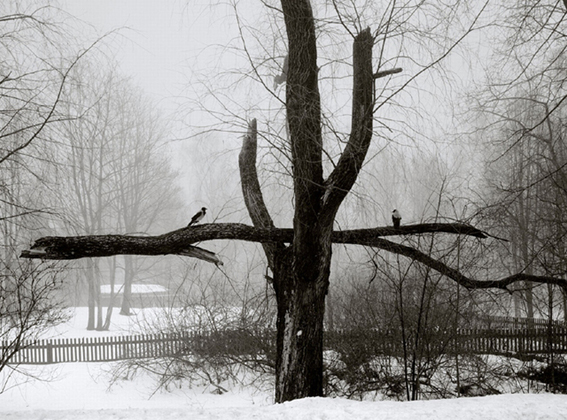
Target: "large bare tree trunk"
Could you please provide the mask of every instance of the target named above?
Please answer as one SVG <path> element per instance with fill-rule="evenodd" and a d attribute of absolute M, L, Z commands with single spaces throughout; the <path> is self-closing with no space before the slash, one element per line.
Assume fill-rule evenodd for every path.
<path fill-rule="evenodd" d="M 323 323 L 325 299 L 329 283 L 330 250 L 331 244 L 329 233 L 326 253 L 321 252 L 321 246 L 315 245 L 301 250 L 306 255 L 302 265 L 297 263 L 296 251 L 292 245 L 286 246 L 280 243 L 263 243 L 268 264 L 273 273 L 272 280 L 277 302 L 277 349 L 276 372 L 276 401 L 280 402 L 310 396 L 321 396 L 323 392 Z M 253 223 L 258 227 L 270 228 L 274 226 L 263 199 L 255 169 L 257 140 L 256 121 L 250 122 L 248 134 L 245 138 L 239 160 L 244 198 Z M 320 257 L 326 254 L 326 258 Z"/>
<path fill-rule="evenodd" d="M 309 0 L 283 0 L 282 5 L 289 42 L 288 55 L 289 61 L 286 85 L 286 107 L 291 149 L 295 204 L 293 224 L 293 241 L 289 247 L 264 245 L 268 263 L 274 275 L 273 281 L 278 307 L 277 326 L 276 402 L 281 402 L 298 398 L 323 395 L 323 326 L 326 296 L 328 291 L 332 250 L 332 231 L 335 216 L 344 198 L 356 180 L 369 146 L 372 135 L 373 86 L 372 57 L 373 39 L 369 29 L 365 30 L 355 37 L 353 51 L 353 67 L 354 73 L 351 135 L 339 162 L 326 181 L 323 177 L 323 147 L 315 27 L 311 6 Z M 274 227 L 263 200 L 255 168 L 256 150 L 256 122 L 252 121 L 240 157 L 242 185 L 246 204 L 255 227 Z"/>
<path fill-rule="evenodd" d="M 315 282 L 298 279 L 293 275 L 293 254 L 291 248 L 276 257 L 276 263 L 274 279 L 278 311 L 277 316 L 277 352 L 276 375 L 276 401 L 281 402 L 303 397 L 318 396 L 323 395 L 323 323 L 325 311 L 325 301 L 329 284 L 329 278 L 328 269 L 323 272 Z"/>
<path fill-rule="evenodd" d="M 289 42 L 288 54 L 289 60 L 287 77 L 286 106 L 293 165 L 295 209 L 293 224 L 294 237 L 290 253 L 284 256 L 285 264 L 275 267 L 274 280 L 278 302 L 278 357 L 276 385 L 276 401 L 281 402 L 297 398 L 323 395 L 323 326 L 326 296 L 328 291 L 332 250 L 332 232 L 335 216 L 343 200 L 356 180 L 369 146 L 372 135 L 373 86 L 372 57 L 373 39 L 368 28 L 355 37 L 353 49 L 353 101 L 351 135 L 339 161 L 327 180 L 323 179 L 321 119 L 315 26 L 309 0 L 281 0 Z"/>

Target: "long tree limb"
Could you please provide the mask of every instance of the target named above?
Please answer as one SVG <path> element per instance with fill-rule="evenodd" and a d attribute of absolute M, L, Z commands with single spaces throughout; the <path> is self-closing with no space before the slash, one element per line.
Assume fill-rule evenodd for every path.
<path fill-rule="evenodd" d="M 375 238 L 367 243 L 367 245 L 405 256 L 421 263 L 435 270 L 441 274 L 455 281 L 459 284 L 470 289 L 480 289 L 497 288 L 509 291 L 507 287 L 512 284 L 519 281 L 529 281 L 542 284 L 553 284 L 565 287 L 567 286 L 567 280 L 548 276 L 539 276 L 522 273 L 518 273 L 501 279 L 493 280 L 480 280 L 472 279 L 466 276 L 459 271 L 448 266 L 444 263 L 414 248 L 379 238 Z"/>
<path fill-rule="evenodd" d="M 66 237 L 44 237 L 37 240 L 31 248 L 39 251 L 30 255 L 26 254 L 22 257 L 34 258 L 39 257 L 49 259 L 74 259 L 86 257 L 100 257 L 121 254 L 155 255 L 170 254 L 181 254 L 189 246 L 195 243 L 212 240 L 238 240 L 263 243 L 292 243 L 294 236 L 293 228 L 260 228 L 238 223 L 214 223 L 194 226 L 183 228 L 157 236 L 105 235 L 70 236 Z M 441 233 L 439 232 L 459 234 L 481 238 L 487 238 L 486 233 L 467 224 L 451 223 L 433 223 L 402 226 L 398 228 L 386 227 L 339 231 L 334 231 L 331 237 L 333 243 L 368 245 L 373 246 L 373 242 L 379 237 L 410 234 Z"/>
<path fill-rule="evenodd" d="M 187 256 L 200 259 L 217 264 L 222 264 L 221 260 L 212 252 L 190 244 L 210 240 L 239 240 L 264 243 L 291 243 L 293 239 L 293 229 L 261 228 L 236 223 L 234 224 L 207 224 L 181 229 L 157 236 L 98 235 L 67 237 L 46 237 L 38 239 L 30 249 L 22 251 L 21 257 L 62 260 L 78 259 L 88 257 L 102 257 L 123 254 L 152 255 L 161 255 L 170 254 Z M 448 277 L 468 288 L 495 288 L 506 289 L 510 284 L 520 281 L 528 281 L 551 284 L 567 287 L 567 280 L 546 276 L 537 276 L 520 273 L 497 280 L 475 280 L 420 251 L 414 248 L 387 240 L 381 237 L 407 234 L 444 233 L 458 234 L 480 238 L 487 238 L 486 233 L 469 225 L 457 223 L 445 224 L 433 223 L 403 226 L 399 228 L 385 227 L 340 231 L 334 231 L 332 235 L 332 243 L 362 245 L 378 248 L 414 259 Z"/>
<path fill-rule="evenodd" d="M 191 245 L 189 241 L 183 241 L 175 231 L 164 235 L 156 236 L 98 235 L 67 237 L 46 237 L 38 239 L 29 250 L 22 250 L 20 258 L 33 258 L 63 260 L 68 260 L 92 257 L 102 257 L 118 255 L 164 255 L 168 254 L 186 256 L 195 258 L 219 265 L 223 265 L 221 259 L 213 252 Z"/>
<path fill-rule="evenodd" d="M 213 240 L 240 240 L 265 244 L 277 244 L 281 247 L 293 241 L 294 234 L 292 229 L 281 229 L 270 227 L 255 227 L 243 224 L 234 223 L 222 224 L 206 224 L 184 228 L 157 236 L 101 235 L 62 237 L 46 237 L 38 239 L 30 249 L 22 251 L 21 257 L 26 258 L 61 259 L 76 259 L 88 257 L 101 257 L 124 254 L 151 255 L 162 255 L 169 254 L 189 256 L 217 264 L 221 261 L 214 253 L 191 245 L 199 242 Z M 451 223 L 453 224 L 431 224 L 409 225 L 398 228 L 384 227 L 333 232 L 332 239 L 333 243 L 356 244 L 373 246 L 374 241 L 379 237 L 406 234 L 418 234 L 440 232 L 459 234 L 481 238 L 487 238 L 486 233 L 467 224 Z"/>

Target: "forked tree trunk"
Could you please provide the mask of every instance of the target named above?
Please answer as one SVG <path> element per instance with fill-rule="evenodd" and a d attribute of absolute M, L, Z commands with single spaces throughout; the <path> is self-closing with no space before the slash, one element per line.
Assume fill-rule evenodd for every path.
<path fill-rule="evenodd" d="M 295 205 L 293 224 L 293 240 L 290 246 L 263 244 L 268 263 L 274 275 L 273 284 L 276 294 L 278 311 L 277 328 L 276 402 L 323 395 L 323 325 L 325 310 L 325 300 L 329 286 L 331 255 L 331 237 L 335 216 L 343 200 L 355 182 L 367 152 L 372 137 L 373 89 L 372 54 L 373 38 L 368 28 L 355 37 L 353 48 L 353 93 L 351 134 L 348 142 L 333 171 L 325 181 L 323 177 L 323 147 L 320 98 L 318 87 L 318 75 L 315 24 L 309 0 L 281 0 L 288 36 L 288 70 L 286 82 L 286 112 L 291 150 Z M 244 200 L 255 227 L 273 228 L 274 225 L 262 197 L 255 167 L 256 153 L 256 122 L 252 120 L 239 159 Z"/>

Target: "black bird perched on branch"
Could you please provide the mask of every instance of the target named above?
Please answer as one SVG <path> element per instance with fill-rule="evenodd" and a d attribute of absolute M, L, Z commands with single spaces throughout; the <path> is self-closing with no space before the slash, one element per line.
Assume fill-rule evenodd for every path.
<path fill-rule="evenodd" d="M 399 228 L 401 223 L 401 219 L 402 219 L 401 215 L 397 209 L 394 209 L 392 213 L 392 219 L 393 225 L 395 228 Z"/>
<path fill-rule="evenodd" d="M 202 220 L 206 213 L 207 208 L 203 207 L 202 206 L 201 210 L 194 215 L 191 220 L 187 227 L 189 227 L 197 223 Z"/>

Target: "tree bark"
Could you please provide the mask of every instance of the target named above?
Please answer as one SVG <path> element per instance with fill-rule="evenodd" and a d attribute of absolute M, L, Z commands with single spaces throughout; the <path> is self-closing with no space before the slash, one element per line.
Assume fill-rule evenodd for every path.
<path fill-rule="evenodd" d="M 110 328 L 112 315 L 114 307 L 114 302 L 116 295 L 115 287 L 116 271 L 116 257 L 113 257 L 111 262 L 110 273 L 110 281 L 109 300 L 104 323 L 102 327 L 102 331 L 108 331 Z"/>
<path fill-rule="evenodd" d="M 96 329 L 96 322 L 97 298 L 97 282 L 95 282 L 93 271 L 92 267 L 86 267 L 86 276 L 88 291 L 88 296 L 87 300 L 88 310 L 87 330 L 91 331 Z M 99 287 L 98 292 L 101 292 Z"/>
<path fill-rule="evenodd" d="M 328 282 L 324 278 L 314 283 L 304 281 L 296 282 L 288 265 L 292 256 L 291 251 L 288 258 L 284 258 L 279 262 L 287 265 L 278 270 L 274 278 L 278 310 L 277 323 L 277 338 L 276 383 L 275 396 L 276 402 L 282 402 L 300 398 L 323 395 L 323 321 L 325 310 L 325 300 L 328 288 Z"/>
<path fill-rule="evenodd" d="M 134 270 L 132 256 L 126 255 L 124 259 L 125 266 L 124 269 L 124 283 L 123 296 L 121 306 L 120 315 L 131 316 L 131 304 L 132 286 L 134 274 Z"/>

